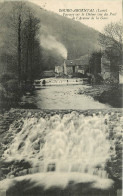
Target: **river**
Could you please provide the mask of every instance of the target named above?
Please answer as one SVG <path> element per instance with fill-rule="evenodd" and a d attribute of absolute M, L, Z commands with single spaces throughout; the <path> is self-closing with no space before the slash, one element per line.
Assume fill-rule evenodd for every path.
<path fill-rule="evenodd" d="M 25 103 L 30 103 L 35 104 L 37 108 L 42 109 L 74 109 L 72 110 L 78 109 L 82 110 L 89 109 L 105 109 L 110 108 L 110 106 L 99 102 L 94 100 L 92 97 L 84 95 L 84 94 L 82 95 L 78 94 L 79 91 L 89 87 L 86 85 L 60 85 L 58 86 L 47 86 L 43 87 L 39 90 L 35 90 L 34 95 L 27 95 L 22 98 L 22 102 Z M 90 88 L 92 88 L 91 85 Z"/>
<path fill-rule="evenodd" d="M 68 85 L 64 86 L 46 86 L 34 91 L 32 95 L 28 93 L 22 98 L 22 103 L 35 104 L 39 110 L 32 110 L 23 109 L 11 110 L 8 119 L 14 117 L 15 119 L 9 127 L 5 140 L 1 145 L 3 149 L 2 160 L 2 172 L 0 184 L 0 191 L 7 192 L 9 196 L 25 196 L 29 195 L 36 196 L 86 196 L 119 196 L 119 190 L 121 194 L 121 155 L 122 149 L 121 144 L 122 136 L 122 130 L 121 126 L 123 121 L 121 110 L 113 109 L 108 105 L 97 102 L 89 96 L 77 94 L 79 91 L 89 87 L 85 85 Z M 5 141 L 9 138 L 9 142 Z"/>

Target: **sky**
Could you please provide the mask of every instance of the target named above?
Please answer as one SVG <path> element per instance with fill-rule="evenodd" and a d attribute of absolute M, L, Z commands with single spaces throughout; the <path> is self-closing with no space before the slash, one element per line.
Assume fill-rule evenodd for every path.
<path fill-rule="evenodd" d="M 111 22 L 116 22 L 122 20 L 122 0 L 22 0 L 25 1 L 29 1 L 42 7 L 47 10 L 54 12 L 65 17 L 68 17 L 75 20 L 79 21 L 101 32 L 103 32 L 104 26 Z M 71 11 L 77 9 L 84 9 L 95 10 L 91 12 L 89 11 L 87 11 L 75 12 Z M 64 13 L 63 9 L 69 9 L 70 11 L 66 11 Z M 7 1 L 12 1 L 10 0 L 0 0 L 0 2 Z M 89 16 L 89 14 L 94 14 L 92 15 Z M 14 1 L 18 1 L 20 0 L 16 0 Z M 79 14 L 78 16 L 75 14 Z M 95 14 L 97 15 L 93 16 Z M 106 15 L 107 13 L 108 15 L 108 16 Z M 74 17 L 73 15 L 74 13 Z M 102 17 L 101 15 L 102 13 Z M 105 17 L 104 15 L 105 13 Z"/>
<path fill-rule="evenodd" d="M 122 19 L 122 0 L 28 0 L 46 9 L 47 10 L 49 10 L 61 15 L 64 13 L 64 17 L 66 17 L 73 18 L 73 14 L 81 14 L 78 16 L 73 20 L 77 20 L 97 30 L 101 32 L 103 31 L 105 25 L 111 22 L 116 22 Z M 72 11 L 67 12 L 59 11 L 60 8 L 60 10 L 65 9 L 92 9 L 90 10 L 94 9 L 94 11 L 92 12 L 87 13 L 87 11 L 86 12 L 82 11 L 77 13 L 78 12 L 70 12 Z M 92 15 L 90 16 L 89 15 L 90 13 L 92 14 L 96 14 L 96 16 L 94 16 L 94 19 L 91 19 Z M 108 16 L 104 16 L 105 13 L 109 15 Z M 69 16 L 65 14 L 70 14 Z M 102 16 L 99 14 L 103 14 Z M 98 19 L 96 17 L 97 15 Z M 106 11 L 101 11 L 104 10 Z M 89 16 L 89 19 L 86 18 L 88 18 Z"/>

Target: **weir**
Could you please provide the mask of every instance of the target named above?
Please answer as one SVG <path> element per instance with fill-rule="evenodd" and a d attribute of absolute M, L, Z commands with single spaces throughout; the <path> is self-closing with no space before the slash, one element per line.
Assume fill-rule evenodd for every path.
<path fill-rule="evenodd" d="M 69 185 L 71 190 L 79 185 L 79 191 L 78 196 L 85 191 L 84 195 L 92 196 L 87 192 L 91 191 L 94 192 L 94 196 L 104 194 L 109 196 L 114 186 L 114 181 L 107 169 L 107 163 L 116 156 L 116 149 L 113 147 L 121 134 L 121 130 L 119 126 L 119 122 L 123 121 L 123 118 L 120 111 L 116 112 L 112 108 L 112 112 L 94 110 L 85 112 L 79 111 L 69 111 L 65 113 L 65 111 L 55 112 L 28 112 L 22 113 L 22 117 L 11 125 L 8 133 L 11 133 L 13 139 L 7 146 L 2 158 L 4 163 L 10 165 L 11 171 L 6 175 L 6 179 L 0 182 L 0 186 L 4 187 L 8 187 L 9 190 L 17 184 L 21 182 L 31 182 L 33 186 L 27 189 L 29 190 L 36 187 L 40 187 L 44 192 L 53 189 L 53 188 L 66 191 Z M 29 166 L 25 168 L 21 164 L 21 168 L 18 164 L 23 162 L 28 163 Z M 116 118 L 114 131 L 111 128 L 113 118 Z M 16 166 L 14 170 L 12 170 L 11 164 L 15 164 Z M 54 192 L 54 195 L 61 195 Z M 25 188 L 24 195 L 27 191 Z M 115 139 L 111 139 L 116 135 Z"/>

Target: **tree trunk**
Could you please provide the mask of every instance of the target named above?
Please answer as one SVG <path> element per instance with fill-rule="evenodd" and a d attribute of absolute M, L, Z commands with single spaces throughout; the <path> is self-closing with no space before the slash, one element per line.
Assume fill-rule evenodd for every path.
<path fill-rule="evenodd" d="M 25 84 L 27 84 L 28 76 L 28 60 L 29 56 L 28 58 L 29 54 L 28 55 L 29 51 L 28 52 L 29 48 L 28 50 L 29 45 L 29 41 L 27 36 L 27 44 L 26 48 L 27 46 L 26 51 L 26 61 L 25 74 Z"/>
<path fill-rule="evenodd" d="M 21 84 L 21 13 L 18 18 L 18 77 L 19 87 Z"/>

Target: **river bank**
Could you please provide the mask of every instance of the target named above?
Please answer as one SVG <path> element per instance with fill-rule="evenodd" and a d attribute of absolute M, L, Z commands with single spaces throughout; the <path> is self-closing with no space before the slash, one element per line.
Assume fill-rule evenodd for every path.
<path fill-rule="evenodd" d="M 101 103 L 109 104 L 110 105 L 115 108 L 122 108 L 123 104 L 123 97 L 122 99 L 123 91 L 123 86 L 122 84 L 116 85 L 109 85 L 105 84 L 107 85 L 98 85 L 88 86 L 88 88 L 84 88 L 83 90 L 80 89 L 78 93 L 79 94 L 83 95 L 84 94 L 88 96 L 93 97 L 93 99 L 99 101 Z"/>
<path fill-rule="evenodd" d="M 34 86 L 33 86 L 31 81 L 30 81 L 27 83 L 25 83 L 19 84 L 18 77 L 11 73 L 6 73 L 1 75 L 0 76 L 0 112 L 5 112 L 11 109 L 12 108 L 21 108 L 20 103 L 22 96 L 26 94 L 27 93 L 33 93 L 34 89 Z M 30 104 L 28 104 L 24 107 L 26 108 L 30 108 Z M 31 106 L 32 108 L 35 106 Z"/>

